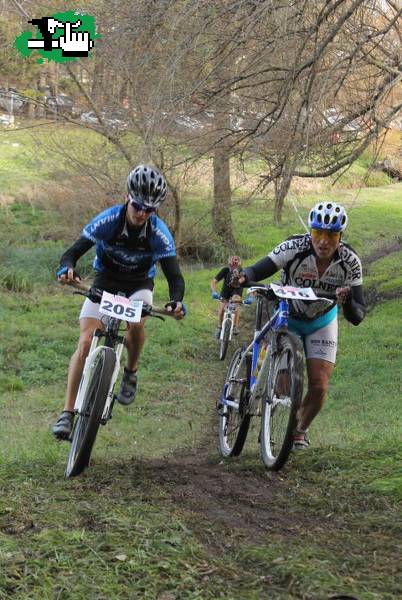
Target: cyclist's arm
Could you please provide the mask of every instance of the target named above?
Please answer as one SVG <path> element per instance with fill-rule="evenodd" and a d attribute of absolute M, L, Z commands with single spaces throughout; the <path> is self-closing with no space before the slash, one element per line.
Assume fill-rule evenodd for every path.
<path fill-rule="evenodd" d="M 275 274 L 279 270 L 277 266 L 270 257 L 266 256 L 251 266 L 246 268 L 242 271 L 241 275 L 246 277 L 246 281 L 260 281 L 269 277 Z"/>
<path fill-rule="evenodd" d="M 169 257 L 163 258 L 159 261 L 163 272 L 168 282 L 170 300 L 176 302 L 182 302 L 184 295 L 185 287 L 185 283 L 176 256 Z"/>
<path fill-rule="evenodd" d="M 345 318 L 354 325 L 358 325 L 363 319 L 365 315 L 366 309 L 365 302 L 363 294 L 363 289 L 362 285 L 359 285 L 350 287 L 350 294 L 343 305 L 343 313 Z"/>
<path fill-rule="evenodd" d="M 63 254 L 60 260 L 60 267 L 74 268 L 76 264 L 80 257 L 86 253 L 94 244 L 94 242 L 88 239 L 83 236 L 81 236 L 67 251 Z"/>
<path fill-rule="evenodd" d="M 217 286 L 218 280 L 215 278 L 214 277 L 211 281 L 210 286 L 212 292 L 217 292 Z"/>
<path fill-rule="evenodd" d="M 223 267 L 215 276 L 211 281 L 210 287 L 211 289 L 212 294 L 216 294 L 218 293 L 217 288 L 217 283 L 226 277 L 227 275 L 230 271 L 229 267 Z"/>

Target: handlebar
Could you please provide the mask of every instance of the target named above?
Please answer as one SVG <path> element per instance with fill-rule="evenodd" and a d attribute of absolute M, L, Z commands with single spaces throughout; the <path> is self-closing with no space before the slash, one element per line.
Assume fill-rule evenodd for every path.
<path fill-rule="evenodd" d="M 242 300 L 228 300 L 222 297 L 217 298 L 212 300 L 218 301 L 223 303 L 224 302 L 229 304 L 246 305 L 246 306 L 249 304 Z"/>
<path fill-rule="evenodd" d="M 248 281 L 241 285 L 244 287 L 256 287 L 261 289 L 254 291 L 257 293 L 259 293 L 269 300 L 278 302 L 279 298 L 271 288 L 270 284 L 263 284 L 259 282 Z M 332 299 L 326 297 L 324 292 L 313 290 L 317 298 L 325 301 L 332 305 L 336 303 L 336 300 Z M 307 302 L 311 302 L 316 299 L 310 298 L 303 298 L 303 301 Z"/>
<path fill-rule="evenodd" d="M 222 297 L 218 297 L 220 298 L 213 299 L 220 302 L 224 302 L 238 304 L 240 304 L 244 301 L 240 300 L 236 300 L 228 299 Z"/>
<path fill-rule="evenodd" d="M 81 282 L 72 281 L 62 285 L 67 285 L 77 290 L 74 294 L 82 295 L 88 298 L 93 302 L 100 303 L 103 294 L 103 290 L 98 288 L 93 287 L 89 287 Z M 162 318 L 166 316 L 176 318 L 174 313 L 166 311 L 166 309 L 155 307 L 145 303 L 143 303 L 142 310 L 142 316 L 147 316 L 154 317 L 165 320 Z"/>

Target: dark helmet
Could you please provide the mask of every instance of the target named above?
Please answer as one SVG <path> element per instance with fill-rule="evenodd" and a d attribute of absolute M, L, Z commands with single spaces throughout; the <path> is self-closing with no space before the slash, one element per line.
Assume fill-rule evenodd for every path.
<path fill-rule="evenodd" d="M 310 228 L 330 230 L 336 232 L 343 232 L 346 228 L 348 219 L 344 208 L 332 201 L 323 201 L 316 204 L 309 213 L 308 222 Z"/>
<path fill-rule="evenodd" d="M 136 167 L 129 173 L 127 181 L 128 193 L 128 199 L 149 208 L 157 208 L 163 203 L 166 198 L 167 192 L 167 184 L 163 175 L 156 168 L 146 165 L 141 164 Z"/>

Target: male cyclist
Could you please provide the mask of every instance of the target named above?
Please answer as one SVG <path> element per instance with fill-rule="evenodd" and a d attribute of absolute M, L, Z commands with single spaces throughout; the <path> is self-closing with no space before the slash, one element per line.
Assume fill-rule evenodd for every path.
<path fill-rule="evenodd" d="M 219 340 L 225 308 L 230 299 L 236 302 L 240 302 L 243 292 L 243 288 L 238 285 L 234 287 L 231 283 L 232 279 L 236 280 L 240 273 L 241 267 L 241 260 L 239 256 L 230 256 L 228 262 L 228 266 L 223 267 L 211 281 L 210 287 L 213 299 L 222 299 L 219 305 L 218 314 L 218 326 L 215 333 L 216 338 Z M 233 334 L 237 335 L 238 331 L 240 316 L 239 310 L 236 310 L 234 321 Z M 223 283 L 220 295 L 217 290 L 217 283 L 223 279 Z"/>
<path fill-rule="evenodd" d="M 65 284 L 81 280 L 75 269 L 78 259 L 95 244 L 96 254 L 93 266 L 96 273 L 93 286 L 114 294 L 121 292 L 133 300 L 140 300 L 152 305 L 155 269 L 158 260 L 168 282 L 170 299 L 166 306 L 167 311 L 172 311 L 178 320 L 185 316 L 185 307 L 182 302 L 185 285 L 176 257 L 174 241 L 166 225 L 155 213 L 167 196 L 167 185 L 163 174 L 151 166 L 139 165 L 129 173 L 127 182 L 128 194 L 125 203 L 114 206 L 97 215 L 83 230 L 77 241 L 63 254 L 57 274 L 58 280 Z M 53 428 L 54 435 L 59 439 L 69 439 L 74 419 L 73 409 L 78 388 L 94 330 L 102 327 L 99 315 L 99 305 L 86 298 L 80 314 L 80 336 L 77 348 L 71 359 L 68 373 L 67 394 L 64 409 Z M 137 385 L 137 367 L 141 351 L 145 342 L 144 319 L 139 323 L 131 323 L 127 325 L 126 340 L 128 357 L 117 399 L 124 406 L 134 401 Z"/>
<path fill-rule="evenodd" d="M 363 319 L 365 314 L 365 306 L 362 288 L 362 269 L 360 259 L 352 248 L 341 240 L 347 225 L 347 216 L 343 207 L 331 201 L 322 201 L 315 205 L 310 212 L 308 218 L 310 233 L 292 236 L 276 247 L 270 254 L 242 272 L 236 283 L 244 285 L 248 281 L 259 281 L 272 275 L 282 268 L 282 284 L 298 287 L 312 287 L 317 294 L 334 300 L 337 304 L 331 306 L 324 302 L 293 301 L 289 321 L 289 330 L 302 337 L 306 357 L 308 380 L 308 389 L 298 415 L 298 424 L 294 436 L 294 449 L 305 449 L 309 446 L 308 429 L 311 423 L 323 406 L 336 359 L 337 343 L 337 305 L 342 305 L 344 317 L 354 325 L 358 325 Z"/>

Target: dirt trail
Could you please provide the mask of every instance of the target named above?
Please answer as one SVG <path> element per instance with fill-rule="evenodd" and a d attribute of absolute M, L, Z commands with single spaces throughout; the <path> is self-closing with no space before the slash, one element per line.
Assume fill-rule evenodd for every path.
<path fill-rule="evenodd" d="M 192 451 L 181 449 L 172 455 L 156 460 L 134 458 L 124 464 L 116 465 L 128 488 L 134 486 L 152 501 L 162 490 L 165 497 L 182 511 L 189 515 L 191 525 L 208 546 L 222 549 L 236 537 L 246 538 L 251 542 L 266 541 L 270 532 L 291 539 L 301 530 L 307 528 L 312 532 L 322 533 L 328 526 L 327 510 L 321 515 L 306 509 L 310 492 L 316 494 L 315 477 L 309 480 L 308 472 L 302 475 L 292 464 L 293 460 L 300 462 L 301 456 L 292 459 L 280 473 L 269 473 L 263 466 L 256 447 L 238 459 L 222 460 L 217 450 L 216 429 L 216 416 L 208 433 L 201 446 Z M 343 519 L 341 513 L 338 517 L 332 516 L 331 526 L 341 528 Z M 256 430 L 251 428 L 249 436 L 257 435 Z M 301 484 L 304 490 L 300 495 Z"/>

